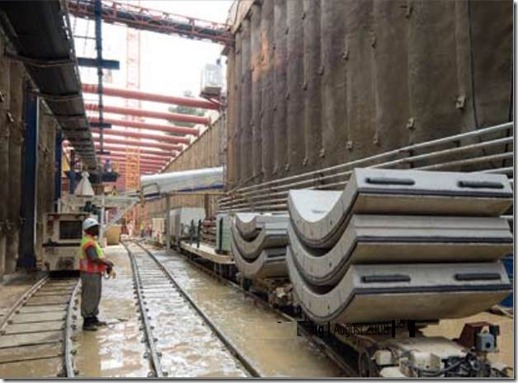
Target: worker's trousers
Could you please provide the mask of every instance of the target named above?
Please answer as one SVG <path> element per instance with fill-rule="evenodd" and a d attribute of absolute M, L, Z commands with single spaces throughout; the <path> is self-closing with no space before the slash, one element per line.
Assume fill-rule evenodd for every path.
<path fill-rule="evenodd" d="M 82 317 L 87 318 L 99 315 L 99 305 L 101 297 L 102 283 L 102 274 L 98 273 L 93 273 L 81 272 L 82 291 L 81 298 L 81 313 Z"/>

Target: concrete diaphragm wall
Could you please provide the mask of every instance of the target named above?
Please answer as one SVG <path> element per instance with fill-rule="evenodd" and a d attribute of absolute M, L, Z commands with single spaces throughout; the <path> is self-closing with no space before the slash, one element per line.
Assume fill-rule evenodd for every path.
<path fill-rule="evenodd" d="M 234 23 L 235 46 L 228 49 L 228 79 L 229 127 L 227 159 L 229 188 L 244 186 L 350 161 L 416 143 L 498 124 L 512 119 L 512 3 L 504 1 L 346 0 L 305 1 L 276 0 L 242 3 L 249 8 Z M 495 146 L 488 154 L 502 150 Z"/>

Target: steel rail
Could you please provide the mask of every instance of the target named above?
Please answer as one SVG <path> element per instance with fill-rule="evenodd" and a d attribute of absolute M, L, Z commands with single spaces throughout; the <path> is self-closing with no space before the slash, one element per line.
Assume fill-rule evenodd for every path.
<path fill-rule="evenodd" d="M 212 270 L 190 258 L 186 257 L 184 259 L 191 265 L 197 269 L 215 279 L 219 282 L 232 288 L 236 291 L 242 293 L 247 297 L 253 300 L 254 302 L 271 311 L 290 322 L 298 322 L 295 318 L 274 307 L 271 305 L 261 297 L 243 289 L 240 285 L 218 274 Z M 354 376 L 357 372 L 341 359 L 339 355 L 328 345 L 320 339 L 316 338 L 302 327 L 297 327 L 298 331 L 300 331 L 304 337 L 311 341 L 324 353 L 340 368 L 350 376 Z"/>
<path fill-rule="evenodd" d="M 135 287 L 137 292 L 137 298 L 144 328 L 144 332 L 147 342 L 151 358 L 150 359 L 154 372 L 152 372 L 154 377 L 162 378 L 168 375 L 163 371 L 160 360 L 160 357 L 155 344 L 155 339 L 152 333 L 152 327 L 149 322 L 149 319 L 147 315 L 147 310 L 144 304 L 144 299 L 142 293 L 142 287 L 140 277 L 140 273 L 133 255 L 131 251 L 125 242 L 122 243 L 126 250 L 130 259 Z"/>
<path fill-rule="evenodd" d="M 25 292 L 23 294 L 10 308 L 8 312 L 5 315 L 0 322 L 0 334 L 4 329 L 4 328 L 8 323 L 11 318 L 26 301 L 33 295 L 46 283 L 50 280 L 48 275 L 41 279 Z"/>
<path fill-rule="evenodd" d="M 418 155 L 397 159 L 392 161 L 379 163 L 369 166 L 375 168 L 401 164 L 404 165 L 423 160 L 428 160 L 432 158 L 447 156 L 454 154 L 458 154 L 466 152 L 474 151 L 491 146 L 508 144 L 513 142 L 513 137 L 505 137 L 505 138 L 454 148 Z M 318 177 L 287 184 L 282 184 L 276 187 L 241 193 L 241 188 L 237 193 L 242 197 L 249 195 L 266 194 L 274 190 L 278 190 L 290 188 L 300 188 L 309 183 L 321 183 L 326 180 L 343 176 L 351 173 L 351 170 L 327 175 L 322 174 L 327 173 L 329 168 L 321 169 Z M 345 168 L 356 167 L 364 163 L 372 161 L 373 156 L 340 165 Z M 222 205 L 229 198 L 221 199 Z M 464 165 L 463 160 L 460 160 L 460 165 Z M 486 160 L 490 161 L 491 159 Z"/>
<path fill-rule="evenodd" d="M 292 183 L 279 185 L 265 189 L 259 189 L 241 193 L 241 191 L 233 192 L 233 197 L 227 197 L 220 199 L 219 203 L 220 211 L 231 211 L 246 206 L 249 208 L 259 204 L 253 201 L 260 201 L 266 199 L 270 202 L 282 201 L 287 195 L 290 189 L 294 188 L 325 189 L 345 185 L 346 181 L 341 181 L 333 183 L 323 183 L 334 178 L 342 178 L 351 176 L 353 169 L 327 175 L 323 175 L 328 169 L 321 169 L 319 178 L 313 178 Z M 502 145 L 512 142 L 513 137 L 507 137 L 499 139 L 454 148 L 402 158 L 383 163 L 374 164 L 367 167 L 378 168 L 390 167 L 398 165 L 407 165 L 419 161 L 464 153 L 491 146 Z M 505 152 L 505 153 L 490 155 L 468 158 L 452 161 L 442 162 L 414 167 L 411 169 L 437 169 L 454 166 L 461 166 L 479 163 L 489 163 L 495 160 L 504 160 L 513 157 L 513 152 Z M 484 172 L 508 174 L 512 172 L 512 167 L 506 167 L 495 169 L 485 169 L 480 171 Z M 373 157 L 370 157 L 340 165 L 342 167 L 349 167 L 371 161 Z M 275 197 L 281 197 L 276 200 Z"/>
<path fill-rule="evenodd" d="M 73 311 L 77 303 L 76 296 L 80 285 L 80 281 L 78 278 L 70 296 L 70 299 L 67 304 L 66 315 L 63 317 L 64 323 L 61 328 L 63 332 L 61 340 L 40 341 L 37 343 L 27 343 L 20 345 L 14 345 L 9 347 L 15 348 L 34 345 L 49 344 L 60 342 L 64 345 L 61 353 L 54 355 L 45 355 L 41 356 L 35 355 L 30 357 L 22 358 L 18 360 L 14 359 L 7 362 L 0 362 L 1 363 L 12 363 L 17 361 L 28 362 L 36 360 L 49 359 L 56 357 L 62 357 L 62 367 L 58 377 L 75 377 L 77 373 L 74 369 L 73 364 L 73 358 L 74 352 L 72 348 L 72 332 L 75 326 L 71 323 L 75 318 Z M 20 308 L 26 304 L 49 282 L 54 281 L 47 275 L 39 280 L 26 291 L 23 294 L 10 308 L 3 319 L 0 325 L 0 335 L 5 335 L 6 332 L 5 327 L 12 323 L 11 318 L 16 314 L 20 313 Z M 42 332 L 44 333 L 48 330 L 36 330 L 34 331 L 25 331 L 24 334 L 34 334 Z M 60 294 L 51 294 L 55 296 Z M 11 337 L 14 334 L 10 333 Z"/>
<path fill-rule="evenodd" d="M 72 292 L 70 300 L 68 303 L 65 323 L 63 344 L 64 344 L 64 376 L 68 378 L 73 378 L 77 375 L 73 365 L 72 356 L 74 353 L 72 345 L 72 338 L 73 326 L 71 323 L 74 318 L 73 313 L 74 308 L 77 303 L 76 298 L 79 288 L 80 284 L 80 280 L 78 279 L 77 283 Z"/>
<path fill-rule="evenodd" d="M 301 188 L 305 186 L 313 186 L 316 188 L 330 186 L 322 182 L 335 178 L 347 176 L 351 174 L 353 170 L 349 170 L 341 172 L 327 175 L 279 186 L 244 193 L 240 193 L 233 200 L 221 199 L 220 206 L 224 207 L 228 205 L 245 199 L 249 201 L 262 198 L 265 195 L 272 197 L 289 193 L 289 189 L 296 188 Z M 391 165 L 407 164 L 422 160 L 476 150 L 486 146 L 499 145 L 512 142 L 513 137 L 506 138 L 463 147 L 455 148 L 439 152 L 434 152 L 417 156 L 413 156 L 392 161 L 369 166 L 367 167 L 378 168 L 387 167 Z M 502 154 L 463 159 L 452 162 L 440 163 L 419 167 L 412 167 L 412 169 L 424 169 L 440 168 L 444 166 L 461 166 L 476 163 L 490 162 L 496 159 L 502 159 L 512 157 L 512 152 L 507 152 Z M 365 161 L 369 161 L 368 157 Z"/>
<path fill-rule="evenodd" d="M 346 166 L 356 165 L 358 163 L 369 160 L 377 160 L 394 155 L 407 154 L 417 150 L 419 150 L 437 145 L 455 142 L 459 142 L 460 140 L 508 130 L 513 128 L 513 121 L 486 128 L 476 130 L 451 136 L 415 144 L 375 155 L 370 157 L 332 166 L 327 168 L 322 169 L 291 176 L 265 182 L 255 185 L 240 188 L 229 191 L 229 195 L 238 190 L 242 192 L 255 189 L 266 186 L 285 182 L 289 180 L 293 180 L 320 174 L 323 172 L 333 171 L 338 170 Z"/>
<path fill-rule="evenodd" d="M 214 333 L 225 345 L 229 350 L 243 365 L 250 374 L 254 377 L 261 377 L 259 371 L 254 367 L 253 362 L 239 351 L 236 345 L 221 332 L 217 327 L 191 298 L 186 292 L 176 281 L 174 277 L 170 272 L 156 257 L 153 253 L 138 243 L 133 242 L 151 257 L 165 274 L 178 291 L 186 300 L 207 325 Z"/>

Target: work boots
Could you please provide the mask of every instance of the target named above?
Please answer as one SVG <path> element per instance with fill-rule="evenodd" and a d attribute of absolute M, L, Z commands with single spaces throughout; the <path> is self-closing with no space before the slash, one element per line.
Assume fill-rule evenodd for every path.
<path fill-rule="evenodd" d="M 97 331 L 97 327 L 95 322 L 94 317 L 85 317 L 83 322 L 83 326 L 82 327 L 83 331 Z"/>
<path fill-rule="evenodd" d="M 102 327 L 107 325 L 108 324 L 104 321 L 100 321 L 97 317 L 98 316 L 94 316 L 93 319 L 93 323 L 98 327 Z"/>

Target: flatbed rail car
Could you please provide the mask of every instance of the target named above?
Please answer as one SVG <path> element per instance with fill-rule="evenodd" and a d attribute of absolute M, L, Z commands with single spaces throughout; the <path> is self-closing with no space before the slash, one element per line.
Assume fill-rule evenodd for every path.
<path fill-rule="evenodd" d="M 289 288 L 289 281 L 282 286 L 276 281 L 261 280 L 244 282 L 241 279 L 241 287 L 257 296 L 264 302 L 297 320 L 300 333 L 310 337 L 342 356 L 361 377 L 387 377 L 391 378 L 414 377 L 512 377 L 514 372 L 511 367 L 497 363 L 491 363 L 488 358 L 489 354 L 498 352 L 499 327 L 488 322 L 466 323 L 458 339 L 451 339 L 441 336 L 427 336 L 422 332 L 428 325 L 437 324 L 439 321 L 398 321 L 374 323 L 354 324 L 329 323 L 319 324 L 312 321 L 300 310 L 296 297 Z M 203 243 L 197 244 L 183 239 L 178 247 L 181 253 L 224 278 L 239 282 L 239 277 L 228 272 L 229 268 L 235 269 L 233 262 L 226 256 L 217 254 L 212 246 Z M 264 292 L 269 289 L 270 294 L 280 293 L 289 305 L 272 304 Z M 292 296 L 289 300 L 285 296 Z"/>

